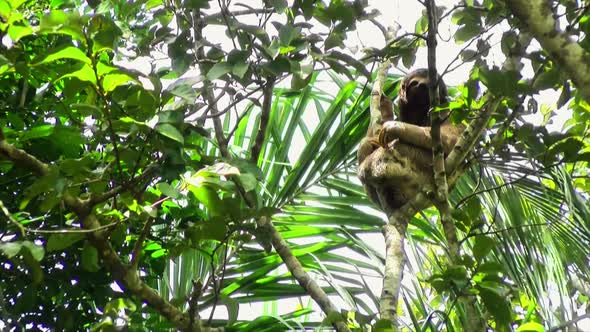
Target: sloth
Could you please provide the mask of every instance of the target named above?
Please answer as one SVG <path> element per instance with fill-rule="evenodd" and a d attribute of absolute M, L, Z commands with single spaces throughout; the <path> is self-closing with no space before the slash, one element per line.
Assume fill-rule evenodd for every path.
<path fill-rule="evenodd" d="M 385 96 L 381 96 L 380 108 L 381 119 L 369 128 L 366 136 L 361 142 L 357 152 L 358 166 L 358 176 L 363 185 L 368 196 L 372 202 L 383 209 L 399 209 L 423 189 L 430 190 L 434 187 L 432 164 L 432 142 L 429 113 L 430 107 L 427 69 L 418 69 L 408 74 L 402 81 L 398 96 L 399 114 L 399 121 L 394 121 L 391 101 Z M 464 128 L 460 125 L 455 126 L 449 122 L 447 114 L 443 114 L 444 120 L 440 127 L 442 144 L 445 156 L 453 149 Z M 438 92 L 441 103 L 445 103 L 447 99 L 447 88 L 439 76 Z"/>

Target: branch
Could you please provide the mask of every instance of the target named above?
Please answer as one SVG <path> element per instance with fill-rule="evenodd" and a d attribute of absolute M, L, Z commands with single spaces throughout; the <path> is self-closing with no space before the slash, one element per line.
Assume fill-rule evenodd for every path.
<path fill-rule="evenodd" d="M 429 92 L 431 112 L 431 134 L 433 142 L 432 152 L 433 156 L 433 172 L 435 188 L 434 202 L 440 213 L 440 218 L 447 242 L 450 260 L 451 264 L 456 264 L 460 262 L 460 245 L 457 236 L 457 232 L 451 212 L 452 208 L 448 199 L 449 187 L 448 187 L 446 166 L 444 153 L 441 140 L 441 124 L 443 120 L 443 115 L 439 112 L 434 112 L 439 103 L 439 77 L 436 70 L 436 50 L 437 42 L 436 38 L 438 30 L 438 19 L 436 15 L 437 8 L 434 0 L 426 0 L 426 8 L 428 19 L 428 32 L 427 37 L 428 59 Z M 480 331 L 484 329 L 485 323 L 479 316 L 474 298 L 459 297 L 459 301 L 465 306 L 465 329 L 469 331 Z"/>
<path fill-rule="evenodd" d="M 274 85 L 274 78 L 269 78 L 268 82 L 265 85 L 263 91 L 263 101 L 260 120 L 259 130 L 255 139 L 254 144 L 251 149 L 251 160 L 256 164 L 257 164 L 265 137 L 271 110 L 272 102 L 272 97 Z"/>
<path fill-rule="evenodd" d="M 8 159 L 22 167 L 30 170 L 36 173 L 40 176 L 46 176 L 49 172 L 49 166 L 45 164 L 39 160 L 35 157 L 20 149 L 19 149 L 8 143 L 3 139 L 0 142 L 0 155 Z"/>
<path fill-rule="evenodd" d="M 523 26 L 535 37 L 542 47 L 550 56 L 554 60 L 566 71 L 582 95 L 586 100 L 590 100 L 590 75 L 586 74 L 590 71 L 590 61 L 589 54 L 577 43 L 570 38 L 569 35 L 559 29 L 548 2 L 544 0 L 507 0 L 506 3 L 508 7 L 512 12 L 521 22 Z"/>
<path fill-rule="evenodd" d="M 141 233 L 135 244 L 132 252 L 132 256 L 130 264 L 131 268 L 136 269 L 137 269 L 139 260 L 141 255 L 141 250 L 144 242 L 149 232 L 154 219 L 153 217 L 149 217 L 146 221 L 143 228 Z"/>
<path fill-rule="evenodd" d="M 436 201 L 440 204 L 448 206 L 448 184 L 446 178 L 444 155 L 441 138 L 441 124 L 442 120 L 441 112 L 434 111 L 438 106 L 440 101 L 439 86 L 440 83 L 436 67 L 437 26 L 436 7 L 434 0 L 429 0 L 425 2 L 428 19 L 428 32 L 427 36 L 428 60 L 429 95 L 430 103 L 431 131 L 432 143 L 433 165 Z"/>
<path fill-rule="evenodd" d="M 15 225 L 19 230 L 22 238 L 23 237 L 24 238 L 26 232 L 26 228 L 14 218 L 8 209 L 7 209 L 2 200 L 0 200 L 0 208 L 9 221 Z"/>
<path fill-rule="evenodd" d="M 150 176 L 155 172 L 157 168 L 157 164 L 153 164 L 147 166 L 142 174 L 137 177 L 122 184 L 108 191 L 104 192 L 100 194 L 92 194 L 88 200 L 88 205 L 95 205 L 102 202 L 106 201 L 111 198 L 116 196 L 124 191 L 129 189 L 133 185 L 138 183 L 146 179 Z"/>
<path fill-rule="evenodd" d="M 215 134 L 221 155 L 225 158 L 231 158 L 227 147 L 227 142 L 224 136 L 221 120 L 216 116 L 219 112 L 217 103 L 214 96 L 213 88 L 209 80 L 205 80 L 202 94 L 210 109 L 213 121 Z M 204 24 L 205 24 L 200 16 L 200 10 L 194 10 L 193 15 L 193 24 L 195 56 L 198 64 L 202 60 L 206 58 L 205 55 L 204 50 L 201 44 L 203 40 L 202 32 Z M 203 73 L 203 68 L 201 65 L 200 69 Z"/>
<path fill-rule="evenodd" d="M 200 280 L 192 280 L 193 290 L 189 299 L 189 307 L 188 311 L 189 317 L 190 323 L 189 321 L 189 326 L 200 326 L 197 323 L 199 319 L 198 314 L 198 302 L 202 294 L 202 288 L 203 286 Z"/>
<path fill-rule="evenodd" d="M 258 226 L 264 229 L 270 234 L 272 244 L 276 251 L 288 267 L 289 271 L 299 284 L 320 307 L 327 317 L 332 320 L 333 325 L 337 331 L 350 331 L 337 308 L 332 303 L 327 295 L 324 291 L 305 271 L 302 265 L 299 261 L 293 254 L 289 246 L 278 231 L 272 224 L 269 217 L 261 217 L 257 222 Z M 336 321 L 333 321 L 335 317 L 340 318 Z"/>
<path fill-rule="evenodd" d="M 394 329 L 397 330 L 397 306 L 405 262 L 404 244 L 408 222 L 410 218 L 395 215 L 395 211 L 391 209 L 383 193 L 378 193 L 380 204 L 389 219 L 389 224 L 384 226 L 382 230 L 385 239 L 386 251 L 385 265 L 382 291 L 379 305 L 380 319 L 389 321 Z M 381 119 L 380 102 L 382 93 L 382 89 L 386 79 L 387 71 L 390 66 L 390 61 L 384 61 L 378 70 L 376 79 L 371 93 L 370 110 L 370 126 L 374 126 Z"/>

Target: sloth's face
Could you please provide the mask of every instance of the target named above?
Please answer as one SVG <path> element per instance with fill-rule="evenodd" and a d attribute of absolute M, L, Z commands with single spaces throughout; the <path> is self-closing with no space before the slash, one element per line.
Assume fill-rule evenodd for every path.
<path fill-rule="evenodd" d="M 410 79 L 407 83 L 405 88 L 406 90 L 406 99 L 409 101 L 413 101 L 418 104 L 425 105 L 429 104 L 428 77 L 423 77 L 417 76 L 419 77 L 414 77 Z"/>

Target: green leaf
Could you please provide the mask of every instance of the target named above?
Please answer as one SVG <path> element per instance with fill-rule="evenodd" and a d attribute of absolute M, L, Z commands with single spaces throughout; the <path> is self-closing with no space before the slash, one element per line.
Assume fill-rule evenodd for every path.
<path fill-rule="evenodd" d="M 177 80 L 169 86 L 165 91 L 171 94 L 182 98 L 190 102 L 194 102 L 194 101 L 198 96 L 198 94 L 193 87 L 194 85 L 203 81 L 203 76 L 193 77 L 181 78 Z"/>
<path fill-rule="evenodd" d="M 238 29 L 240 29 L 246 32 L 251 35 L 256 36 L 262 43 L 262 47 L 266 47 L 271 43 L 270 39 L 266 30 L 256 25 L 250 25 L 242 23 L 238 24 Z"/>
<path fill-rule="evenodd" d="M 454 36 L 454 38 L 457 43 L 457 44 L 461 44 L 481 34 L 482 30 L 482 27 L 478 24 L 468 24 L 458 29 Z"/>
<path fill-rule="evenodd" d="M 10 259 L 11 258 L 17 255 L 20 251 L 22 247 L 22 242 L 9 242 L 7 243 L 0 243 L 0 251 Z"/>
<path fill-rule="evenodd" d="M 565 160 L 569 162 L 575 162 L 580 155 L 580 152 L 585 145 L 580 137 L 569 137 L 562 139 L 549 147 L 548 152 L 554 155 L 562 154 Z"/>
<path fill-rule="evenodd" d="M 281 27 L 279 31 L 279 35 L 280 45 L 283 46 L 289 46 L 293 40 L 299 36 L 300 34 L 301 29 L 288 24 L 286 24 Z"/>
<path fill-rule="evenodd" d="M 81 264 L 84 270 L 91 272 L 96 272 L 100 269 L 97 249 L 94 247 L 87 241 L 84 245 L 81 258 Z"/>
<path fill-rule="evenodd" d="M 57 81 L 67 78 L 75 78 L 81 81 L 89 82 L 93 84 L 94 85 L 96 85 L 96 76 L 94 70 L 89 66 L 85 64 L 84 65 L 79 68 L 79 69 L 69 73 L 63 75 L 54 81 Z"/>
<path fill-rule="evenodd" d="M 49 52 L 44 58 L 34 61 L 32 65 L 35 66 L 59 60 L 66 59 L 70 59 L 77 60 L 90 65 L 92 62 L 90 58 L 88 58 L 84 52 L 78 48 L 71 46 L 66 47 L 55 51 Z"/>
<path fill-rule="evenodd" d="M 47 242 L 46 248 L 47 252 L 61 251 L 71 246 L 86 237 L 80 233 L 65 233 L 63 234 L 51 234 Z"/>
<path fill-rule="evenodd" d="M 159 183 L 158 183 L 156 187 L 160 191 L 165 195 L 175 199 L 179 198 L 181 195 L 180 191 L 176 188 L 167 183 L 163 182 Z"/>
<path fill-rule="evenodd" d="M 131 81 L 135 81 L 133 80 L 135 79 L 126 74 L 116 73 L 118 74 L 110 74 L 103 77 L 102 80 L 103 90 L 106 92 L 110 92 L 114 90 L 114 89 Z"/>
<path fill-rule="evenodd" d="M 476 236 L 475 245 L 474 243 L 473 253 L 474 257 L 478 262 L 483 260 L 491 250 L 495 247 L 496 243 L 494 239 L 490 237 L 486 236 Z"/>
<path fill-rule="evenodd" d="M 234 64 L 232 68 L 232 74 L 233 74 L 240 78 L 243 78 L 249 68 L 249 63 L 247 62 L 241 62 Z"/>
<path fill-rule="evenodd" d="M 216 191 L 210 187 L 206 185 L 202 185 L 197 187 L 193 186 L 189 186 L 189 189 L 201 203 L 203 203 L 208 210 L 211 216 L 219 216 L 223 215 L 223 210 L 221 201 Z"/>
<path fill-rule="evenodd" d="M 22 246 L 27 248 L 34 259 L 38 262 L 39 262 L 43 259 L 45 251 L 43 247 L 32 242 L 28 241 L 23 241 Z"/>
<path fill-rule="evenodd" d="M 242 184 L 243 188 L 246 192 L 252 191 L 252 190 L 256 189 L 258 181 L 257 182 L 256 178 L 253 174 L 245 173 L 246 174 L 241 174 L 239 175 L 240 183 Z"/>
<path fill-rule="evenodd" d="M 416 22 L 415 25 L 415 33 L 420 35 L 425 33 L 427 31 L 428 25 L 428 18 L 426 15 L 422 15 Z"/>
<path fill-rule="evenodd" d="M 324 51 L 327 51 L 333 48 L 338 47 L 343 47 L 344 45 L 343 40 L 344 42 L 345 36 L 345 35 L 337 31 L 332 31 L 326 39 L 325 42 L 324 47 Z"/>
<path fill-rule="evenodd" d="M 23 4 L 28 1 L 24 0 L 9 0 L 10 6 L 13 9 L 17 9 Z"/>
<path fill-rule="evenodd" d="M 274 7 L 277 12 L 283 12 L 287 7 L 288 9 L 288 4 L 287 0 L 270 0 L 271 5 Z"/>
<path fill-rule="evenodd" d="M 477 271 L 478 272 L 489 274 L 496 274 L 505 272 L 503 267 L 500 263 L 491 261 L 493 262 L 487 262 L 483 263 L 478 266 Z"/>
<path fill-rule="evenodd" d="M 46 15 L 41 15 L 40 27 L 39 28 L 39 33 L 49 33 L 66 34 L 79 41 L 85 43 L 86 39 L 83 30 L 83 26 L 85 23 L 86 18 L 82 18 L 76 11 L 66 12 L 58 10 L 52 10 Z"/>
<path fill-rule="evenodd" d="M 44 212 L 48 212 L 50 211 L 62 201 L 61 195 L 56 192 L 50 192 L 45 195 L 44 195 L 41 203 L 38 207 L 40 211 Z"/>
<path fill-rule="evenodd" d="M 221 63 L 217 63 L 208 71 L 206 76 L 208 80 L 212 81 L 219 78 L 224 75 L 231 72 L 233 67 L 232 65 L 226 62 L 219 62 Z"/>
<path fill-rule="evenodd" d="M 60 126 L 56 126 L 51 137 L 54 146 L 62 153 L 64 158 L 78 158 L 80 154 L 81 147 L 84 142 L 84 140 L 80 132 L 77 128 L 73 127 Z"/>
<path fill-rule="evenodd" d="M 32 128 L 24 133 L 21 139 L 23 141 L 50 136 L 53 132 L 54 128 L 54 126 L 50 125 L 41 125 Z"/>
<path fill-rule="evenodd" d="M 539 323 L 535 322 L 528 322 L 519 326 L 516 330 L 516 332 L 544 332 L 546 331 L 543 325 Z"/>
<path fill-rule="evenodd" d="M 206 9 L 210 8 L 209 1 L 212 1 L 210 0 L 188 0 L 183 2 L 185 8 L 190 9 Z"/>
<path fill-rule="evenodd" d="M 539 90 L 543 90 L 552 88 L 556 86 L 560 83 L 560 71 L 557 66 L 553 66 L 553 67 L 546 71 L 540 74 L 535 80 L 533 84 L 533 89 Z"/>
<path fill-rule="evenodd" d="M 93 115 L 96 117 L 100 116 L 102 113 L 101 109 L 95 105 L 90 104 L 78 103 L 73 103 L 69 106 L 74 110 L 79 110 L 82 115 L 87 116 Z"/>
<path fill-rule="evenodd" d="M 503 71 L 495 67 L 491 69 L 483 68 L 479 68 L 479 77 L 481 82 L 485 84 L 491 93 L 497 96 L 515 96 L 520 90 L 518 83 L 520 77 L 520 73 L 516 71 Z"/>
<path fill-rule="evenodd" d="M 210 220 L 206 221 L 202 221 L 186 230 L 186 236 L 191 239 L 192 242 L 196 244 L 203 240 L 214 240 L 221 241 L 225 239 L 228 229 L 226 225 L 219 220 Z"/>
<path fill-rule="evenodd" d="M 279 56 L 270 62 L 263 65 L 263 69 L 270 74 L 275 76 L 279 76 L 284 73 L 286 72 L 290 72 L 291 70 L 291 64 L 287 57 L 283 56 Z"/>
<path fill-rule="evenodd" d="M 511 321 L 511 308 L 509 302 L 505 300 L 505 298 L 499 294 L 489 289 L 485 288 L 479 288 L 480 294 L 486 308 L 494 317 L 498 325 L 503 326 L 507 326 Z"/>
<path fill-rule="evenodd" d="M 104 15 L 94 15 L 91 20 L 90 23 L 89 33 L 92 38 L 92 48 L 93 54 L 97 54 L 102 51 L 107 50 L 115 50 L 123 33 L 113 20 L 109 17 Z"/>
<path fill-rule="evenodd" d="M 466 49 L 462 51 L 461 51 L 460 55 L 461 59 L 465 62 L 469 62 L 474 61 L 477 59 L 477 54 L 478 56 L 479 52 L 475 50 Z"/>
<path fill-rule="evenodd" d="M 19 22 L 9 26 L 8 30 L 8 34 L 12 41 L 16 43 L 17 42 L 22 38 L 33 34 L 33 30 L 30 26 L 26 25 L 25 26 L 23 22 Z"/>
<path fill-rule="evenodd" d="M 518 36 L 514 30 L 510 30 L 503 33 L 501 41 L 501 49 L 504 54 L 504 55 L 509 56 L 511 51 L 514 47 L 515 45 L 518 41 Z"/>
<path fill-rule="evenodd" d="M 156 127 L 156 131 L 163 135 L 180 143 L 180 144 L 184 144 L 184 140 L 183 136 L 178 129 L 170 124 L 166 123 L 162 124 L 160 124 Z"/>

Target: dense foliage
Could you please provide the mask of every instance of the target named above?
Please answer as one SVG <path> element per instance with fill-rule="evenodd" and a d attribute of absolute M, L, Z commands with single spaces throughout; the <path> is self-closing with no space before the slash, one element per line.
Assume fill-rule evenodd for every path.
<path fill-rule="evenodd" d="M 366 1 L 264 0 L 244 4 L 225 0 L 55 1 L 0 0 L 0 278 L 0 322 L 9 329 L 112 330 L 117 325 L 140 331 L 185 328 L 197 320 L 204 325 L 236 330 L 259 331 L 331 325 L 336 317 L 323 318 L 277 254 L 273 236 L 260 222 L 270 218 L 294 256 L 340 307 L 350 328 L 366 330 L 377 322 L 378 285 L 384 271 L 380 232 L 385 219 L 372 208 L 355 176 L 355 150 L 368 125 L 371 69 L 385 57 L 401 68 L 413 67 L 417 50 L 425 47 L 426 18 L 419 18 L 414 27 L 390 30 Z M 440 18 L 451 25 L 458 58 L 439 72 L 444 75 L 462 65 L 471 67 L 465 83 L 451 89 L 453 121 L 469 121 L 492 97 L 502 101 L 472 157 L 470 171 L 460 180 L 451 196 L 463 255 L 460 264 L 450 264 L 445 257 L 445 239 L 434 208 L 415 216 L 408 230 L 408 263 L 400 307 L 403 328 L 410 330 L 460 330 L 466 316 L 457 298 L 474 298 L 483 318 L 495 330 L 542 331 L 576 323 L 589 302 L 590 208 L 589 155 L 590 103 L 554 55 L 531 41 L 526 28 L 501 1 L 458 1 L 455 6 L 440 7 Z M 574 0 L 560 0 L 552 8 L 580 47 L 588 51 L 589 6 Z M 345 45 L 361 21 L 383 28 L 385 45 L 353 54 Z M 385 89 L 392 98 L 397 94 L 399 76 L 391 75 Z M 256 311 L 246 304 L 275 301 L 280 305 Z M 551 132 L 546 126 L 566 117 L 561 132 Z M 538 95 L 549 91 L 554 101 L 541 103 Z"/>

